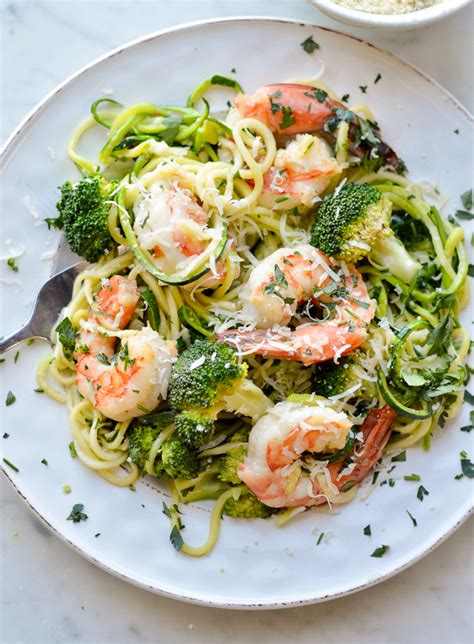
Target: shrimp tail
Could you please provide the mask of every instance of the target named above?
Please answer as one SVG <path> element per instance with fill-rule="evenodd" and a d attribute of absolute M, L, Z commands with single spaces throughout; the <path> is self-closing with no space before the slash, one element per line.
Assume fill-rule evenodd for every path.
<path fill-rule="evenodd" d="M 237 109 L 246 117 L 252 117 L 262 121 L 277 135 L 284 138 L 300 133 L 318 133 L 332 145 L 336 144 L 337 128 L 340 122 L 345 121 L 349 124 L 348 135 L 351 153 L 360 158 L 377 159 L 381 160 L 381 165 L 400 170 L 405 167 L 396 152 L 381 139 L 377 124 L 361 118 L 338 101 L 329 97 L 326 92 L 314 87 L 298 84 L 272 84 L 262 88 L 253 95 L 239 95 L 234 99 Z"/>
<path fill-rule="evenodd" d="M 342 461 L 331 464 L 329 467 L 332 479 L 339 489 L 347 483 L 359 483 L 364 479 L 381 456 L 391 434 L 393 423 L 398 414 L 389 405 L 384 407 L 371 410 L 360 428 L 364 438 L 364 443 L 362 448 L 354 457 L 355 466 L 349 474 L 340 476 L 339 473 L 344 466 Z"/>

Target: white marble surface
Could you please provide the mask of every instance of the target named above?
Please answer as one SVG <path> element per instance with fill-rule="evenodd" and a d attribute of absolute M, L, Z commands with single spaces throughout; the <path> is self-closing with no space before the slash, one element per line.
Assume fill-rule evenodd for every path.
<path fill-rule="evenodd" d="M 100 571 L 53 537 L 31 514 L 3 479 L 1 483 L 1 586 L 0 639 L 1 643 L 100 642 L 218 643 L 226 640 L 238 643 L 314 642 L 431 643 L 469 644 L 474 640 L 473 613 L 473 524 L 472 520 L 428 557 L 398 577 L 356 595 L 316 606 L 270 612 L 243 613 L 185 605 L 138 590 Z M 0 45 L 2 72 L 2 102 L 0 137 L 2 141 L 39 99 L 74 70 L 111 48 L 150 31 L 182 22 L 216 16 L 249 14 L 289 16 L 360 35 L 410 61 L 439 81 L 469 108 L 473 109 L 472 70 L 472 6 L 443 22 L 420 31 L 391 34 L 350 29 L 325 18 L 301 0 L 91 0 L 87 2 L 74 0 L 40 1 L 17 0 L 0 3 L 2 31 Z"/>

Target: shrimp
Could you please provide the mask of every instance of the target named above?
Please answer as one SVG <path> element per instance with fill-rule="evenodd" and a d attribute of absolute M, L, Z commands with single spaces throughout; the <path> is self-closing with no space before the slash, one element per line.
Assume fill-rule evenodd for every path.
<path fill-rule="evenodd" d="M 369 296 L 361 275 L 353 266 L 337 266 L 335 262 L 310 245 L 300 245 L 294 248 L 278 249 L 259 264 L 251 273 L 247 283 L 240 293 L 240 298 L 243 302 L 242 319 L 254 322 L 258 329 L 229 329 L 218 334 L 220 339 L 232 345 L 242 352 L 299 361 L 306 365 L 338 358 L 349 353 L 363 343 L 367 336 L 366 328 L 375 315 L 375 303 Z M 320 320 L 315 319 L 291 329 L 286 326 L 297 311 L 298 306 L 306 301 L 321 305 L 327 316 Z"/>
<path fill-rule="evenodd" d="M 115 355 L 116 338 L 113 333 L 127 326 L 136 308 L 139 298 L 136 282 L 121 276 L 115 275 L 104 283 L 97 295 L 95 305 L 79 332 L 74 356 L 76 361 L 76 383 L 81 394 L 92 403 L 95 408 L 107 417 L 117 421 L 124 421 L 144 414 L 154 409 L 160 400 L 166 398 L 168 382 L 176 352 L 174 344 L 166 341 L 156 332 L 149 327 L 145 327 L 123 340 L 120 351 Z M 111 335 L 106 335 L 97 329 L 97 324 L 111 331 Z"/>
<path fill-rule="evenodd" d="M 307 134 L 300 134 L 283 149 L 279 149 L 276 154 L 274 164 L 264 175 L 264 185 L 258 204 L 275 210 L 282 209 L 286 210 L 301 205 L 308 208 L 320 200 L 319 196 L 328 186 L 332 178 L 341 173 L 342 169 L 332 155 L 329 146 L 320 138 Z"/>
<path fill-rule="evenodd" d="M 349 110 L 341 103 L 330 98 L 327 93 L 314 87 L 298 84 L 275 84 L 263 87 L 251 95 L 240 94 L 234 100 L 236 107 L 243 117 L 253 117 L 263 122 L 277 135 L 286 137 L 302 133 L 319 133 L 332 145 L 336 143 L 337 127 L 340 122 L 345 121 L 349 123 L 348 135 L 351 153 L 360 158 L 381 159 L 382 164 L 397 170 L 400 160 L 394 150 L 381 140 L 377 126 L 361 118 Z"/>
<path fill-rule="evenodd" d="M 158 269 L 168 273 L 173 273 L 180 269 L 189 259 L 202 253 L 212 238 L 207 228 L 209 215 L 197 201 L 193 193 L 189 190 L 181 187 L 177 181 L 162 180 L 153 183 L 147 193 L 143 194 L 134 207 L 135 220 L 134 229 L 141 247 L 151 252 Z"/>
<path fill-rule="evenodd" d="M 244 462 L 239 465 L 238 473 L 240 478 L 263 503 L 274 508 L 320 505 L 328 502 L 327 489 L 336 495 L 348 483 L 357 483 L 363 480 L 380 456 L 389 438 L 396 413 L 389 407 L 371 410 L 359 430 L 362 436 L 362 445 L 352 452 L 352 465 L 345 469 L 345 458 L 332 463 L 311 458 L 304 461 L 301 457 L 306 453 L 320 454 L 344 449 L 353 425 L 345 413 L 335 411 L 321 402 L 315 406 L 303 405 L 299 403 L 281 402 L 267 412 L 252 428 L 249 438 L 248 454 Z M 351 470 L 345 475 L 344 469 Z"/>

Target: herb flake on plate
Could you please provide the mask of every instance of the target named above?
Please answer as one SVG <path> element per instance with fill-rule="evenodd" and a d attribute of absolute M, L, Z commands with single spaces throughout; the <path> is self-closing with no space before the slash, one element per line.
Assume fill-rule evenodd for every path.
<path fill-rule="evenodd" d="M 12 391 L 8 391 L 5 403 L 6 406 L 10 406 L 15 403 L 16 399 L 16 397 L 13 393 Z"/>
<path fill-rule="evenodd" d="M 381 545 L 380 547 L 376 548 L 370 556 L 376 558 L 381 558 L 390 548 L 390 546 L 386 545 Z"/>
<path fill-rule="evenodd" d="M 316 50 L 320 48 L 319 43 L 315 42 L 312 35 L 310 35 L 310 36 L 300 43 L 300 45 L 306 53 L 311 54 Z"/>
<path fill-rule="evenodd" d="M 72 509 L 70 513 L 67 518 L 67 520 L 71 520 L 74 523 L 78 523 L 84 521 L 88 519 L 88 515 L 83 512 L 84 508 L 84 505 L 80 503 L 74 504 Z"/>

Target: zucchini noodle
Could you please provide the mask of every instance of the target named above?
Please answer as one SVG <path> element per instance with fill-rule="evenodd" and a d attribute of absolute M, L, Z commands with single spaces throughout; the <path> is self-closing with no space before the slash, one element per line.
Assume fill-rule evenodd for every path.
<path fill-rule="evenodd" d="M 208 87 L 219 85 L 226 91 L 242 91 L 237 81 L 216 75 L 205 81 L 190 94 L 186 107 L 142 103 L 126 107 L 106 97 L 93 102 L 90 116 L 75 129 L 67 153 L 88 182 L 98 178 L 106 196 L 104 201 L 107 248 L 75 280 L 71 299 L 51 337 L 54 349 L 42 358 L 37 369 L 38 386 L 55 401 L 68 407 L 73 443 L 72 451 L 84 465 L 116 486 L 132 486 L 142 474 L 162 476 L 164 451 L 176 438 L 175 420 L 165 396 L 159 396 L 156 409 L 141 408 L 125 420 L 112 420 L 79 392 L 79 354 L 90 350 L 75 342 L 76 333 L 88 333 L 118 347 L 114 356 L 94 354 L 115 375 L 121 352 L 148 327 L 177 352 L 194 340 L 241 326 L 253 330 L 257 324 L 245 317 L 246 287 L 258 266 L 278 249 L 311 244 L 311 229 L 322 200 L 352 183 L 375 186 L 392 207 L 392 230 L 419 269 L 412 281 L 405 281 L 369 254 L 356 266 L 377 308 L 353 366 L 357 383 L 328 398 L 335 412 L 346 414 L 354 428 L 343 451 L 335 452 L 345 468 L 348 449 L 355 455 L 354 437 L 370 409 L 388 405 L 398 412 L 386 450 L 397 450 L 419 445 L 427 449 L 435 429 L 460 412 L 463 401 L 464 364 L 470 348 L 469 333 L 459 325 L 458 313 L 468 305 L 469 291 L 464 229 L 452 218 L 442 217 L 424 186 L 380 163 L 374 148 L 362 155 L 363 146 L 380 135 L 373 114 L 368 105 L 357 104 L 346 109 L 332 88 L 319 81 L 295 81 L 312 87 L 318 102 L 337 101 L 336 123 L 324 123 L 323 139 L 305 134 L 290 137 L 259 119 L 230 110 L 224 122 L 213 116 L 205 95 Z M 167 509 L 175 548 L 193 557 L 209 554 L 218 539 L 222 512 L 251 493 L 245 485 L 219 478 L 221 460 L 239 451 L 245 458 L 251 421 L 221 410 L 215 414 L 216 432 L 195 454 L 200 469 L 194 477 L 169 479 L 174 507 Z M 287 400 L 315 405 L 320 365 L 258 355 L 251 350 L 240 353 L 247 365 L 247 378 L 276 404 Z M 316 485 L 329 506 L 349 503 L 357 494 L 358 484 L 337 487 L 330 475 L 330 460 L 317 463 L 313 470 L 305 460 L 291 463 L 286 490 L 294 490 L 300 474 Z M 138 302 L 127 325 L 116 326 L 121 314 L 96 313 L 99 292 L 117 275 L 136 281 Z M 213 498 L 208 537 L 201 546 L 191 546 L 183 540 L 179 504 Z M 331 306 L 324 304 L 316 313 L 311 299 L 299 307 L 290 325 L 318 325 Z M 78 153 L 82 138 L 94 127 L 106 135 L 95 162 Z M 138 426 L 160 428 L 151 436 L 147 456 L 140 463 L 133 453 L 133 430 Z M 276 514 L 276 524 L 282 525 L 305 509 L 289 507 Z M 307 167 L 315 142 L 323 159 L 321 168 Z M 306 193 L 308 179 L 321 182 L 309 201 Z M 273 116 L 280 108 L 278 90 L 269 98 Z M 295 120 L 292 110 L 283 106 L 288 128 Z M 93 374 L 82 374 L 95 393 Z M 360 130 L 359 149 L 353 138 L 359 122 Z M 292 149 L 307 137 L 299 152 Z M 344 261 L 340 270 L 350 275 Z M 424 386 L 430 376 L 434 386 Z"/>

